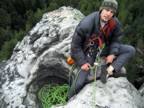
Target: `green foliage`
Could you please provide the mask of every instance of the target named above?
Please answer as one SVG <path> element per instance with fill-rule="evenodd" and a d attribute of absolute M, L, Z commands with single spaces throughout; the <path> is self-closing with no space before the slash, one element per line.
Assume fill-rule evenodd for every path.
<path fill-rule="evenodd" d="M 9 41 L 12 37 L 11 32 L 10 34 L 9 30 L 6 30 L 2 28 L 0 28 L 0 51 L 2 46 L 6 41 Z"/>
<path fill-rule="evenodd" d="M 11 21 L 10 16 L 7 12 L 7 11 L 2 8 L 0 8 L 0 27 L 4 28 L 8 28 L 6 27 L 9 26 Z"/>
<path fill-rule="evenodd" d="M 124 24 L 129 23 L 127 21 L 131 22 L 129 21 L 131 20 L 126 20 L 131 17 L 128 9 L 125 9 L 124 6 L 120 6 L 122 7 L 121 12 L 120 11 L 118 16 L 121 20 L 122 25 L 126 25 Z"/>
<path fill-rule="evenodd" d="M 57 9 L 59 7 L 57 3 L 53 2 L 51 2 L 48 8 L 48 11 L 51 11 Z"/>
<path fill-rule="evenodd" d="M 13 30 L 17 30 L 24 29 L 25 25 L 25 22 L 21 15 L 17 14 L 14 10 L 14 12 L 12 12 L 10 18 L 11 16 L 11 29 Z"/>
<path fill-rule="evenodd" d="M 22 30 L 18 31 L 20 32 L 15 32 L 15 37 L 12 38 L 14 39 L 10 39 L 6 41 L 3 41 L 4 44 L 3 45 L 1 48 L 0 53 L 0 61 L 9 59 L 12 54 L 13 50 L 13 49 L 19 40 L 20 42 L 26 34 L 26 32 Z M 8 37 L 5 39 L 9 39 L 7 38 L 9 37 L 9 38 L 13 36 L 9 36 L 8 32 L 4 31 L 2 32 L 7 33 L 7 34 L 5 34 L 4 38 L 5 37 L 8 36 Z M 0 40 L 2 40 L 1 38 Z"/>
<path fill-rule="evenodd" d="M 87 15 L 95 11 L 99 10 L 100 4 L 101 6 L 100 2 L 93 0 L 80 0 L 78 4 L 78 7 L 77 8 L 85 15 Z M 91 1 L 91 2 L 90 3 L 90 1 Z"/>
<path fill-rule="evenodd" d="M 24 15 L 26 11 L 26 8 L 23 2 L 23 0 L 16 0 L 18 1 L 13 2 L 13 4 L 15 8 L 16 11 L 17 9 L 17 13 L 20 15 Z"/>
<path fill-rule="evenodd" d="M 126 65 L 127 75 L 127 77 L 130 82 L 134 82 L 134 79 L 138 78 L 137 77 L 138 72 L 138 68 L 140 65 L 141 63 L 142 65 L 142 61 L 143 62 L 141 57 L 140 57 L 138 53 L 136 53 L 136 55 L 131 59 L 130 60 Z"/>
<path fill-rule="evenodd" d="M 34 27 L 37 22 L 39 22 L 43 15 L 46 11 L 46 9 L 41 10 L 39 9 L 38 8 L 36 12 L 34 12 L 30 10 L 26 12 L 26 21 L 27 19 L 26 24 L 26 31 L 28 31 L 33 27 Z"/>
<path fill-rule="evenodd" d="M 127 36 L 127 41 L 129 39 L 130 40 L 132 45 L 139 48 L 143 49 L 142 46 L 143 48 L 144 40 L 144 24 L 143 26 L 144 22 L 144 16 L 142 17 L 137 17 L 134 22 L 130 25 L 125 26 L 125 33 Z"/>
<path fill-rule="evenodd" d="M 15 38 L 17 41 L 21 41 L 27 33 L 26 31 L 21 30 L 15 33 Z"/>
<path fill-rule="evenodd" d="M 3 61 L 1 60 L 5 60 L 9 59 L 12 54 L 13 50 L 13 49 L 18 41 L 16 39 L 12 39 L 9 41 L 4 43 L 3 47 L 2 45 L 2 50 L 0 52 L 0 60 Z"/>
<path fill-rule="evenodd" d="M 36 4 L 37 2 L 37 8 L 44 9 L 42 8 L 46 8 L 46 2 L 45 1 L 47 0 L 37 0 Z"/>

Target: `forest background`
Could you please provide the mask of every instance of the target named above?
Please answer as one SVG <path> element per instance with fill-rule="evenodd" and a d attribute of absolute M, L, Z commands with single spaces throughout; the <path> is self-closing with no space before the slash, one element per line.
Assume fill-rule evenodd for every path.
<path fill-rule="evenodd" d="M 43 14 L 54 10 L 57 9 L 62 6 L 70 6 L 75 8 L 81 11 L 85 16 L 95 11 L 99 10 L 99 8 L 103 0 L 1 0 L 0 3 L 0 62 L 2 62 L 8 60 L 12 54 L 13 49 L 17 43 L 17 42 L 21 41 L 26 34 L 39 22 L 43 15 Z M 116 16 L 120 19 L 124 32 L 123 44 L 124 43 L 130 44 L 133 46 L 137 49 L 138 49 L 135 56 L 134 56 L 126 66 L 127 72 L 127 77 L 130 82 L 132 82 L 138 77 L 139 67 L 140 65 L 144 66 L 144 55 L 141 54 L 144 52 L 144 13 L 143 15 L 144 9 L 144 0 L 117 0 L 119 4 L 119 7 Z M 141 53 L 138 51 L 140 49 Z"/>

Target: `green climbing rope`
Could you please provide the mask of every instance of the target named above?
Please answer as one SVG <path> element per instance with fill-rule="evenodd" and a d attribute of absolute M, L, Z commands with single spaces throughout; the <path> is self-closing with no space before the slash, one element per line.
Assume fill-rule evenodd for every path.
<path fill-rule="evenodd" d="M 104 42 L 100 48 L 99 46 L 99 51 L 96 56 L 95 63 L 94 61 L 94 66 L 90 68 L 94 73 L 94 89 L 92 99 L 92 108 L 95 108 L 95 104 L 96 92 L 96 76 L 98 75 L 96 75 L 98 68 L 98 67 L 100 64 L 100 53 L 101 55 L 103 48 L 104 50 L 105 45 Z M 80 69 L 77 74 L 74 80 L 74 81 L 75 86 L 74 91 L 76 95 L 76 82 L 79 75 L 81 71 L 81 69 Z"/>
<path fill-rule="evenodd" d="M 41 88 L 39 92 L 38 93 L 38 97 L 42 104 L 43 108 L 49 108 L 53 105 L 60 104 L 65 104 L 66 102 L 67 97 L 68 95 L 69 85 L 67 84 L 62 85 L 56 84 L 52 83 L 54 84 L 48 84 Z"/>
<path fill-rule="evenodd" d="M 100 65 L 100 53 L 101 55 L 103 48 L 104 50 L 105 44 L 101 44 L 103 45 L 100 47 L 99 46 L 99 51 L 97 55 L 96 54 L 96 59 L 95 59 L 93 71 L 94 71 L 94 88 L 92 100 L 92 108 L 95 108 L 95 104 L 96 92 L 96 77 L 97 75 L 96 74 L 98 70 L 98 66 Z"/>

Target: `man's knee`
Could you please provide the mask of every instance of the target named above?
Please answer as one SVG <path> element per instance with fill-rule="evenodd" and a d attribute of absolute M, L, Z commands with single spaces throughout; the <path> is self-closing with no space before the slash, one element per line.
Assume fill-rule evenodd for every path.
<path fill-rule="evenodd" d="M 131 55 L 132 57 L 134 55 L 136 50 L 135 49 L 133 46 L 129 46 L 129 52 Z"/>
<path fill-rule="evenodd" d="M 120 50 L 121 48 L 120 52 L 123 53 L 127 53 L 130 57 L 134 56 L 135 52 L 136 51 L 134 47 L 130 45 L 121 45 L 121 46 Z"/>

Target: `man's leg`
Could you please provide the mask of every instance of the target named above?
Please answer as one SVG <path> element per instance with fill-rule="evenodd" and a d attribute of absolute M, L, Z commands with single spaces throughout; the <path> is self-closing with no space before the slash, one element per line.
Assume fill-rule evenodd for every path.
<path fill-rule="evenodd" d="M 81 90 L 84 85 L 85 82 L 89 73 L 88 71 L 81 71 L 79 75 L 78 74 L 77 72 L 78 77 L 77 77 L 76 81 L 73 81 L 71 86 L 70 89 L 68 96 L 68 100 L 69 99 Z"/>
<path fill-rule="evenodd" d="M 73 95 L 74 97 L 75 93 L 78 93 L 83 87 L 85 83 L 89 73 L 91 72 L 89 71 L 81 71 L 78 76 L 78 74 L 77 72 L 78 77 L 77 78 L 77 79 L 73 81 L 69 91 L 68 98 L 69 100 Z M 91 65 L 93 65 L 95 58 L 91 57 L 92 56 L 87 56 L 87 59 Z"/>
<path fill-rule="evenodd" d="M 121 68 L 123 67 L 125 63 L 127 63 L 132 56 L 134 56 L 135 52 L 135 48 L 129 45 L 121 45 L 119 49 L 119 51 L 118 55 L 115 56 L 117 56 L 115 60 L 114 59 L 113 63 L 112 63 L 107 67 L 105 64 L 102 68 L 102 70 L 100 78 L 102 82 L 102 83 L 106 83 L 107 77 L 110 75 L 112 75 L 114 70 L 116 71 L 114 72 L 118 72 L 116 73 L 120 72 Z"/>
<path fill-rule="evenodd" d="M 135 48 L 129 45 L 121 45 L 119 49 L 119 53 L 116 58 L 111 65 L 114 69 L 116 72 L 120 72 L 121 68 L 125 65 L 125 62 L 126 64 L 133 55 L 134 57 L 135 52 Z"/>

